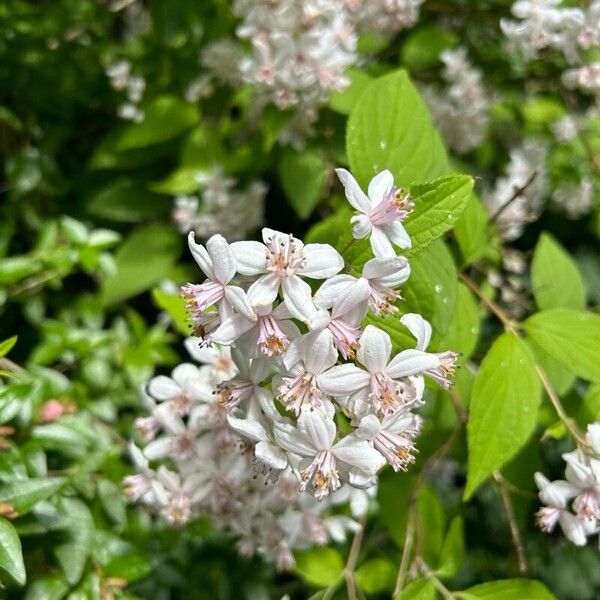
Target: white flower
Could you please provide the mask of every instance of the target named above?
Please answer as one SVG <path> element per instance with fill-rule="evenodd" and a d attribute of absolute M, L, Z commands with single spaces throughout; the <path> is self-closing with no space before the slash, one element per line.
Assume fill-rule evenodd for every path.
<path fill-rule="evenodd" d="M 410 393 L 411 387 L 398 379 L 422 373 L 440 366 L 440 361 L 436 356 L 416 350 L 407 350 L 397 355 L 390 361 L 392 346 L 389 335 L 369 324 L 360 339 L 360 345 L 357 355 L 357 360 L 365 369 L 350 363 L 332 367 L 318 378 L 319 387 L 326 393 L 336 397 L 351 396 L 351 401 L 369 403 L 382 414 L 392 413 L 411 400 Z"/>
<path fill-rule="evenodd" d="M 289 376 L 284 376 L 278 390 L 278 397 L 287 409 L 298 415 L 303 407 L 320 407 L 323 401 L 323 392 L 320 387 L 319 380 L 322 373 L 334 365 L 337 360 L 337 352 L 333 343 L 333 337 L 329 330 L 325 329 L 320 331 L 308 333 L 296 339 L 290 347 L 284 358 L 284 363 L 290 370 Z"/>
<path fill-rule="evenodd" d="M 249 276 L 261 276 L 252 285 L 250 290 L 257 303 L 267 305 L 275 300 L 280 289 L 285 303 L 292 316 L 305 321 L 308 307 L 312 306 L 311 289 L 301 278 L 325 279 L 338 273 L 343 267 L 344 263 L 342 258 L 336 250 L 327 244 L 305 244 L 291 236 L 264 227 L 262 234 L 264 244 L 253 241 L 235 242 L 230 246 L 237 261 L 237 269 L 239 273 Z"/>
<path fill-rule="evenodd" d="M 188 239 L 188 243 L 193 256 L 200 268 L 208 279 L 202 284 L 189 284 L 183 287 L 182 294 L 188 304 L 192 317 L 196 320 L 207 312 L 208 307 L 217 306 L 221 320 L 228 318 L 236 311 L 244 315 L 249 319 L 254 319 L 254 314 L 242 288 L 230 284 L 236 272 L 236 260 L 233 250 L 222 236 L 214 235 L 208 241 L 205 247 L 195 242 L 194 233 L 190 232 Z"/>
<path fill-rule="evenodd" d="M 206 346 L 200 338 L 190 337 L 183 342 L 185 347 L 192 359 L 199 363 L 204 363 L 211 371 L 217 383 L 224 379 L 232 378 L 236 374 L 237 370 L 236 366 L 231 356 L 231 348 L 228 346 L 221 346 L 214 344 L 211 346 Z"/>
<path fill-rule="evenodd" d="M 304 458 L 300 464 L 301 491 L 312 483 L 314 496 L 320 500 L 340 487 L 340 477 L 347 480 L 364 482 L 371 480 L 385 462 L 382 456 L 370 446 L 368 442 L 351 434 L 334 443 L 337 431 L 334 421 L 323 412 L 317 409 L 301 411 L 296 427 L 285 424 L 276 424 L 274 431 L 276 440 L 281 447 Z"/>
<path fill-rule="evenodd" d="M 409 215 L 414 206 L 408 194 L 395 186 L 391 172 L 386 170 L 376 175 L 368 185 L 368 195 L 364 194 L 354 177 L 346 169 L 336 169 L 337 174 L 344 187 L 346 196 L 349 202 L 360 214 L 351 218 L 354 238 L 361 239 L 370 236 L 370 241 L 374 254 L 379 257 L 396 256 L 392 244 L 393 243 L 404 249 L 411 248 L 411 241 L 401 222 Z"/>

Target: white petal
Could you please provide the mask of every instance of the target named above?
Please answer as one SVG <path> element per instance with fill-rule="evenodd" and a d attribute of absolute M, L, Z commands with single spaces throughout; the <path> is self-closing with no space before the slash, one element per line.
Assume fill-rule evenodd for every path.
<path fill-rule="evenodd" d="M 587 436 L 590 443 L 594 451 L 598 454 L 600 454 L 600 423 L 593 423 L 588 425 L 587 430 Z"/>
<path fill-rule="evenodd" d="M 256 321 L 256 315 L 248 300 L 246 293 L 241 287 L 229 285 L 224 288 L 226 301 L 238 312 L 250 320 Z"/>
<path fill-rule="evenodd" d="M 313 299 L 315 304 L 319 308 L 331 308 L 335 300 L 344 294 L 349 293 L 350 288 L 349 286 L 358 281 L 356 278 L 350 275 L 341 274 L 325 280 L 314 295 Z"/>
<path fill-rule="evenodd" d="M 252 298 L 252 304 L 256 306 L 265 306 L 274 302 L 277 297 L 281 280 L 276 274 L 270 273 L 261 277 L 251 285 L 247 293 L 249 298 Z"/>
<path fill-rule="evenodd" d="M 376 257 L 391 257 L 396 256 L 396 254 L 391 243 L 383 229 L 379 227 L 373 226 L 371 232 L 370 241 L 372 249 Z"/>
<path fill-rule="evenodd" d="M 337 459 L 352 466 L 356 467 L 368 475 L 374 475 L 378 470 L 384 466 L 386 462 L 384 457 L 378 452 L 366 441 L 361 439 L 354 435 L 350 434 L 337 443 L 332 450 L 333 453 Z"/>
<path fill-rule="evenodd" d="M 318 409 L 308 409 L 302 411 L 298 419 L 298 429 L 305 434 L 306 438 L 313 446 L 316 450 L 326 450 L 330 449 L 336 434 L 337 429 L 333 420 Z"/>
<path fill-rule="evenodd" d="M 408 262 L 405 257 L 397 256 L 391 257 L 373 258 L 366 262 L 363 268 L 362 275 L 364 278 L 378 280 L 385 277 L 396 274 L 406 268 Z"/>
<path fill-rule="evenodd" d="M 224 237 L 218 234 L 214 234 L 207 242 L 206 247 L 212 263 L 214 273 L 217 281 L 226 284 L 233 278 L 236 272 L 236 259 L 232 251 L 229 247 Z"/>
<path fill-rule="evenodd" d="M 318 384 L 320 389 L 327 394 L 336 397 L 340 397 L 349 395 L 369 386 L 370 378 L 370 374 L 351 363 L 336 366 L 318 376 Z"/>
<path fill-rule="evenodd" d="M 360 345 L 357 354 L 358 361 L 366 367 L 368 371 L 372 374 L 383 372 L 388 362 L 392 348 L 391 340 L 388 334 L 374 326 L 368 324 L 360 339 Z"/>
<path fill-rule="evenodd" d="M 188 235 L 188 245 L 193 256 L 198 265 L 208 279 L 213 280 L 216 278 L 213 270 L 213 266 L 209 254 L 203 246 L 195 242 L 195 235 L 193 231 L 190 231 Z"/>
<path fill-rule="evenodd" d="M 428 370 L 436 368 L 440 365 L 440 360 L 436 355 L 416 350 L 411 349 L 403 351 L 396 355 L 385 369 L 385 373 L 390 377 L 394 379 L 417 375 L 421 374 Z"/>
<path fill-rule="evenodd" d="M 263 426 L 257 421 L 249 419 L 241 419 L 228 415 L 227 420 L 229 424 L 236 432 L 245 437 L 258 442 L 267 440 L 267 434 Z"/>
<path fill-rule="evenodd" d="M 260 441 L 255 448 L 255 453 L 256 457 L 269 466 L 277 470 L 282 470 L 286 468 L 288 464 L 288 459 L 284 451 L 278 448 L 274 445 L 266 441 Z"/>
<path fill-rule="evenodd" d="M 219 326 L 210 336 L 212 341 L 222 344 L 230 345 L 242 335 L 257 325 L 256 323 L 247 319 L 244 315 L 235 314 L 220 324 Z"/>
<path fill-rule="evenodd" d="M 371 441 L 378 435 L 382 428 L 379 419 L 375 415 L 371 414 L 362 418 L 360 422 L 359 426 L 356 431 L 357 436 L 363 439 Z"/>
<path fill-rule="evenodd" d="M 336 275 L 344 266 L 344 260 L 337 250 L 328 244 L 309 244 L 305 246 L 303 251 L 306 262 L 306 267 L 300 272 L 304 276 L 317 279 L 324 279 Z"/>
<path fill-rule="evenodd" d="M 348 201 L 352 207 L 361 212 L 367 212 L 370 210 L 371 206 L 368 198 L 361 189 L 355 178 L 345 169 L 341 168 L 337 168 L 336 173 L 344 188 L 345 194 Z"/>
<path fill-rule="evenodd" d="M 147 390 L 150 395 L 156 399 L 162 401 L 167 400 L 181 393 L 181 387 L 174 381 L 170 378 L 163 375 L 152 378 L 148 385 Z"/>
<path fill-rule="evenodd" d="M 189 379 L 200 379 L 200 373 L 198 367 L 189 363 L 184 363 L 177 366 L 172 372 L 172 379 L 184 390 Z"/>
<path fill-rule="evenodd" d="M 194 337 L 189 337 L 184 341 L 184 345 L 191 358 L 197 362 L 211 364 L 217 358 L 218 352 L 215 348 L 201 345 L 202 341 L 200 338 Z"/>
<path fill-rule="evenodd" d="M 432 333 L 431 325 L 421 315 L 414 313 L 408 313 L 401 317 L 400 322 L 410 331 L 417 341 L 416 349 L 424 351 L 428 346 L 430 342 Z"/>
<path fill-rule="evenodd" d="M 148 460 L 153 460 L 165 458 L 169 455 L 171 447 L 171 439 L 166 436 L 161 436 L 152 441 L 144 448 L 143 452 Z"/>
<path fill-rule="evenodd" d="M 272 363 L 268 360 L 264 358 L 256 358 L 252 360 L 250 367 L 250 379 L 254 384 L 258 384 L 265 380 L 273 371 L 273 367 Z"/>
<path fill-rule="evenodd" d="M 373 228 L 373 226 L 369 218 L 365 215 L 361 215 L 357 216 L 353 216 L 351 219 L 351 223 L 353 227 L 352 232 L 353 238 L 358 239 L 363 239 L 368 236 Z"/>
<path fill-rule="evenodd" d="M 566 537 L 574 544 L 578 546 L 584 546 L 587 542 L 587 538 L 584 523 L 574 515 L 566 511 L 562 511 L 559 520 L 561 528 Z"/>
<path fill-rule="evenodd" d="M 281 447 L 288 451 L 301 456 L 310 457 L 314 457 L 317 451 L 302 432 L 291 425 L 286 423 L 275 423 L 273 430 L 275 439 Z"/>
<path fill-rule="evenodd" d="M 412 246 L 412 242 L 408 233 L 404 227 L 398 220 L 394 222 L 383 226 L 384 231 L 389 239 L 398 246 L 403 249 L 410 249 Z"/>
<path fill-rule="evenodd" d="M 312 300 L 312 292 L 310 286 L 298 276 L 292 275 L 282 280 L 282 295 L 287 308 L 292 316 L 304 322 L 308 322 L 315 317 L 317 312 Z"/>
<path fill-rule="evenodd" d="M 345 293 L 339 295 L 334 301 L 332 312 L 332 317 L 335 318 L 339 317 L 348 313 L 361 304 L 365 303 L 371 294 L 371 288 L 367 280 L 363 278 L 359 278 L 355 283 L 348 287 Z"/>
<path fill-rule="evenodd" d="M 333 342 L 333 337 L 330 331 L 326 329 L 315 333 L 307 334 L 307 349 L 304 355 L 304 362 L 307 372 L 317 375 L 330 368 L 336 363 L 338 354 Z"/>
<path fill-rule="evenodd" d="M 394 185 L 394 179 L 392 173 L 388 170 L 384 170 L 373 177 L 368 186 L 368 196 L 372 207 L 376 206 L 383 200 L 385 195 Z"/>
<path fill-rule="evenodd" d="M 251 276 L 261 274 L 266 272 L 266 266 L 267 248 L 259 242 L 255 241 L 239 241 L 231 244 L 230 247 L 236 259 L 237 265 L 237 271 L 241 274 Z"/>

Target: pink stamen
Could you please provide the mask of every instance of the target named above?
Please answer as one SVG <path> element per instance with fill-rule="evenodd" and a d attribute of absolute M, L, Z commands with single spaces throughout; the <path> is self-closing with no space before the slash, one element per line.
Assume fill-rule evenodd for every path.
<path fill-rule="evenodd" d="M 392 379 L 384 373 L 376 373 L 371 376 L 370 384 L 371 388 L 371 393 L 369 397 L 379 412 L 383 414 L 389 414 L 393 413 L 402 405 L 408 401 L 405 392 L 405 388 L 403 384 Z"/>
<path fill-rule="evenodd" d="M 402 436 L 391 434 L 383 429 L 373 440 L 374 447 L 381 453 L 396 472 L 400 470 L 407 470 L 409 464 L 414 462 L 414 457 L 415 447 L 409 439 Z"/>
<path fill-rule="evenodd" d="M 181 295 L 186 302 L 190 311 L 196 313 L 204 313 L 208 307 L 217 304 L 224 296 L 224 287 L 221 283 L 210 281 L 200 284 L 187 284 L 181 288 Z"/>
<path fill-rule="evenodd" d="M 393 314 L 397 313 L 399 309 L 395 305 L 396 301 L 401 300 L 402 297 L 400 292 L 386 287 L 372 281 L 369 281 L 371 292 L 369 299 L 369 306 L 374 313 L 379 316 L 383 316 L 387 314 Z"/>
<path fill-rule="evenodd" d="M 336 461 L 334 456 L 329 450 L 324 450 L 319 452 L 310 465 L 299 473 L 302 480 L 299 490 L 304 491 L 307 485 L 312 481 L 315 491 L 315 498 L 320 501 L 330 493 L 338 489 L 341 485 L 336 467 Z"/>
<path fill-rule="evenodd" d="M 298 416 L 303 405 L 307 404 L 314 407 L 320 406 L 321 402 L 322 393 L 317 386 L 314 375 L 305 371 L 304 373 L 294 378 L 283 378 L 283 384 L 279 389 L 280 399 L 284 404 L 288 410 L 292 410 Z"/>
<path fill-rule="evenodd" d="M 359 341 L 362 331 L 358 328 L 350 325 L 340 319 L 334 319 L 331 319 L 327 327 L 333 335 L 334 343 L 345 359 L 354 359 L 359 346 Z"/>
<path fill-rule="evenodd" d="M 551 507 L 542 507 L 536 514 L 536 523 L 543 532 L 550 533 L 553 531 L 560 517 L 561 511 L 560 509 Z"/>
<path fill-rule="evenodd" d="M 424 374 L 429 376 L 440 385 L 446 389 L 448 389 L 452 384 L 451 378 L 454 374 L 456 366 L 456 361 L 459 355 L 453 352 L 445 352 L 437 354 L 437 355 L 440 360 L 440 365 L 436 368 L 424 371 Z"/>
<path fill-rule="evenodd" d="M 414 207 L 414 204 L 410 198 L 409 194 L 394 186 L 385 194 L 382 201 L 371 210 L 368 215 L 371 222 L 374 226 L 382 226 L 400 220 L 406 219 Z"/>
<path fill-rule="evenodd" d="M 262 354 L 269 356 L 282 354 L 288 347 L 289 343 L 289 339 L 281 329 L 276 319 L 270 315 L 260 316 L 258 322 L 259 330 L 259 334 L 258 345 Z"/>
<path fill-rule="evenodd" d="M 293 274 L 302 269 L 306 266 L 306 261 L 303 255 L 301 244 L 291 235 L 268 238 L 266 242 L 267 250 L 267 257 L 266 264 L 269 271 L 277 273 L 283 276 L 288 276 Z"/>
<path fill-rule="evenodd" d="M 249 380 L 231 380 L 217 384 L 215 392 L 218 394 L 218 404 L 228 412 L 230 412 L 236 408 L 240 402 L 250 397 L 254 391 L 255 387 L 254 383 Z"/>

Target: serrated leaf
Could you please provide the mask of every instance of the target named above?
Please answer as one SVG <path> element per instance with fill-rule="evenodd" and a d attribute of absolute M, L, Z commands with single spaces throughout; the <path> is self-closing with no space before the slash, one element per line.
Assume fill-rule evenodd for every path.
<path fill-rule="evenodd" d="M 600 315 L 570 309 L 558 308 L 534 314 L 522 324 L 529 336 L 547 353 L 561 363 L 577 376 L 590 381 L 600 381 L 600 362 L 598 358 L 598 350 L 600 346 Z"/>
<path fill-rule="evenodd" d="M 314 585 L 323 587 L 333 585 L 341 575 L 344 565 L 342 557 L 335 549 L 328 547 L 317 547 L 310 550 L 296 553 L 296 571 L 308 582 Z"/>
<path fill-rule="evenodd" d="M 289 149 L 284 152 L 279 165 L 279 175 L 282 187 L 290 204 L 298 216 L 303 220 L 308 219 L 321 199 L 327 173 L 326 165 L 323 155 L 319 151 L 313 150 L 296 151 Z"/>
<path fill-rule="evenodd" d="M 542 310 L 557 308 L 566 308 L 581 309 L 585 308 L 585 288 L 583 278 L 575 262 L 552 236 L 547 233 L 542 233 L 536 246 L 532 263 L 532 290 L 538 307 Z"/>
<path fill-rule="evenodd" d="M 145 291 L 164 278 L 168 278 L 181 251 L 182 240 L 178 233 L 167 226 L 153 224 L 136 230 L 126 239 L 116 252 L 115 257 L 118 271 L 115 276 L 104 280 L 101 298 L 103 305 L 108 306 L 116 303 Z"/>
<path fill-rule="evenodd" d="M 473 185 L 473 180 L 470 176 L 462 175 L 448 175 L 429 182 L 411 187 L 411 195 L 415 204 L 415 208 L 406 221 L 405 225 L 412 242 L 411 255 L 416 254 L 452 228 L 459 218 L 467 205 L 471 196 Z"/>
<path fill-rule="evenodd" d="M 466 590 L 466 594 L 471 598 L 484 598 L 490 600 L 555 600 L 555 596 L 541 583 L 537 581 L 524 579 L 509 579 L 489 582 L 477 585 Z"/>
<path fill-rule="evenodd" d="M 25 584 L 26 580 L 26 574 L 21 545 L 18 535 L 13 525 L 6 519 L 0 517 L 0 570 L 4 571 L 15 581 L 21 586 Z"/>
<path fill-rule="evenodd" d="M 385 169 L 389 169 L 393 173 L 396 185 L 408 188 L 413 183 L 423 183 L 450 172 L 447 156 L 441 139 L 434 127 L 427 107 L 405 71 L 400 70 L 374 80 L 366 88 L 356 103 L 349 117 L 347 131 L 347 153 L 351 172 L 364 189 L 374 175 Z"/>
<path fill-rule="evenodd" d="M 0 487 L 0 502 L 11 504 L 17 512 L 21 514 L 27 512 L 37 503 L 50 497 L 61 488 L 65 482 L 65 478 L 54 477 L 52 478 L 37 478 L 12 480 L 4 481 Z"/>
<path fill-rule="evenodd" d="M 467 432 L 468 444 L 468 467 L 467 482 L 464 495 L 467 500 L 482 482 L 511 459 L 523 447 L 534 430 L 541 397 L 541 385 L 535 370 L 535 364 L 532 354 L 523 341 L 514 335 L 505 333 L 495 341 L 483 361 L 473 386 Z"/>

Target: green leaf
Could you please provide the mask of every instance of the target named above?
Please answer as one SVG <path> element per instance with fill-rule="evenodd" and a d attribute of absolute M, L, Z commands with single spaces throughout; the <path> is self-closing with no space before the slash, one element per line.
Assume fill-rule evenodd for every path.
<path fill-rule="evenodd" d="M 127 554 L 129 555 L 117 556 L 110 560 L 105 569 L 106 576 L 125 579 L 129 582 L 141 579 L 148 575 L 152 569 L 152 565 L 147 557 L 137 554 Z"/>
<path fill-rule="evenodd" d="M 172 200 L 148 191 L 138 183 L 129 179 L 117 179 L 93 194 L 87 206 L 87 210 L 91 215 L 105 219 L 120 222 L 134 223 L 168 215 L 172 207 Z"/>
<path fill-rule="evenodd" d="M 5 356 L 13 348 L 17 341 L 17 336 L 15 335 L 0 342 L 0 357 Z"/>
<path fill-rule="evenodd" d="M 413 183 L 423 183 L 450 172 L 445 150 L 440 137 L 433 125 L 427 107 L 405 71 L 401 70 L 389 74 L 372 81 L 360 96 L 348 120 L 347 137 L 347 153 L 351 171 L 364 189 L 374 175 L 388 168 L 394 175 L 396 185 L 407 188 Z"/>
<path fill-rule="evenodd" d="M 48 498 L 60 489 L 65 482 L 65 478 L 54 477 L 50 478 L 35 478 L 4 481 L 0 487 L 0 502 L 11 504 L 17 512 L 21 514 L 27 512 L 37 503 Z"/>
<path fill-rule="evenodd" d="M 530 346 L 535 356 L 537 364 L 542 367 L 555 391 L 561 396 L 565 394 L 572 386 L 577 377 L 561 363 L 551 356 L 532 340 L 528 340 Z"/>
<path fill-rule="evenodd" d="M 484 256 L 489 248 L 490 238 L 488 227 L 488 215 L 481 201 L 473 192 L 462 214 L 454 226 L 454 235 L 458 244 L 462 257 L 462 264 L 467 266 L 472 264 Z"/>
<path fill-rule="evenodd" d="M 350 84 L 342 92 L 333 91 L 330 98 L 329 106 L 335 111 L 341 114 L 348 115 L 350 114 L 358 99 L 372 80 L 372 77 L 363 71 L 357 69 L 349 68 L 344 75 L 350 80 Z"/>
<path fill-rule="evenodd" d="M 532 289 L 538 307 L 542 310 L 557 308 L 566 308 L 581 309 L 585 308 L 586 293 L 583 278 L 575 262 L 553 237 L 547 233 L 542 233 L 536 246 L 532 263 Z"/>
<path fill-rule="evenodd" d="M 204 170 L 196 166 L 183 166 L 176 169 L 167 176 L 161 180 L 153 183 L 150 186 L 153 191 L 165 194 L 175 195 L 184 194 L 192 194 L 198 191 L 200 187 L 198 177 Z"/>
<path fill-rule="evenodd" d="M 145 291 L 163 279 L 168 278 L 181 251 L 181 238 L 177 232 L 167 226 L 153 224 L 134 231 L 119 248 L 115 254 L 115 259 L 118 270 L 116 275 L 104 281 L 101 297 L 102 303 L 107 306 L 117 303 Z"/>
<path fill-rule="evenodd" d="M 529 336 L 544 350 L 576 375 L 584 379 L 592 381 L 600 381 L 600 362 L 598 358 L 598 350 L 600 346 L 600 315 L 569 309 L 557 308 L 535 314 L 525 321 L 523 325 Z"/>
<path fill-rule="evenodd" d="M 42 269 L 42 264 L 38 261 L 27 256 L 17 256 L 6 258 L 0 260 L 0 286 L 5 286 L 10 285 L 38 272 Z"/>
<path fill-rule="evenodd" d="M 413 581 L 403 589 L 399 596 L 397 596 L 396 600 L 434 600 L 438 597 L 434 586 L 430 580 L 425 578 L 421 578 Z"/>
<path fill-rule="evenodd" d="M 69 590 L 69 586 L 60 575 L 50 575 L 52 576 L 43 577 L 33 582 L 28 588 L 25 600 L 62 600 L 68 591 Z"/>
<path fill-rule="evenodd" d="M 583 428 L 589 423 L 600 421 L 600 383 L 595 383 L 590 385 L 582 402 L 577 415 L 577 421 Z"/>
<path fill-rule="evenodd" d="M 523 447 L 534 430 L 541 396 L 541 386 L 535 368 L 535 363 L 531 353 L 524 342 L 514 335 L 505 333 L 496 340 L 485 357 L 475 380 L 472 392 L 467 432 L 468 442 L 468 468 L 467 483 L 464 496 L 467 500 L 479 485 L 490 475 L 505 464 Z"/>
<path fill-rule="evenodd" d="M 363 563 L 357 570 L 355 574 L 356 580 L 359 585 L 364 592 L 371 594 L 377 593 L 392 589 L 394 585 L 397 568 L 391 561 L 383 558 L 373 558 Z"/>
<path fill-rule="evenodd" d="M 449 175 L 424 184 L 412 186 L 410 191 L 415 204 L 414 210 L 406 221 L 406 228 L 412 240 L 411 254 L 413 255 L 419 252 L 452 228 L 467 205 L 471 196 L 473 185 L 473 180 L 470 176 L 462 175 Z"/>
<path fill-rule="evenodd" d="M 461 362 L 466 361 L 471 355 L 476 347 L 479 335 L 480 327 L 480 314 L 477 302 L 473 294 L 465 284 L 459 282 L 455 308 L 448 329 L 444 337 L 440 341 L 435 344 L 436 349 L 443 350 L 447 349 L 461 353 Z"/>
<path fill-rule="evenodd" d="M 190 335 L 190 324 L 186 307 L 185 302 L 180 296 L 166 293 L 159 288 L 152 289 L 152 296 L 156 305 L 167 313 L 172 319 L 178 331 L 185 335 Z"/>
<path fill-rule="evenodd" d="M 335 549 L 328 547 L 317 547 L 310 550 L 296 553 L 296 570 L 305 580 L 314 585 L 323 587 L 333 585 L 342 574 L 344 564 L 341 556 Z"/>
<path fill-rule="evenodd" d="M 284 152 L 279 165 L 279 175 L 283 189 L 290 204 L 298 216 L 303 220 L 308 219 L 321 199 L 326 179 L 327 171 L 325 161 L 321 152 L 314 150 L 297 151 L 289 149 Z"/>
<path fill-rule="evenodd" d="M 94 522 L 89 508 L 81 500 L 73 498 L 62 498 L 59 505 L 60 512 L 64 515 L 66 522 L 64 529 L 67 538 L 65 542 L 54 547 L 55 556 L 69 584 L 74 585 L 81 579 L 88 559 L 91 552 L 94 534 Z"/>
<path fill-rule="evenodd" d="M 457 516 L 452 521 L 445 537 L 440 556 L 439 566 L 436 572 L 439 577 L 454 577 L 458 572 L 464 560 L 465 556 L 464 524 L 461 516 Z"/>
<path fill-rule="evenodd" d="M 430 564 L 436 564 L 439 558 L 443 543 L 446 524 L 444 508 L 438 495 L 430 486 L 424 485 L 420 491 L 417 500 L 417 522 L 416 526 L 423 534 L 422 554 L 426 562 Z"/>
<path fill-rule="evenodd" d="M 192 127 L 198 122 L 199 114 L 197 106 L 185 102 L 177 97 L 164 95 L 155 98 L 149 106 L 144 109 L 145 116 L 143 122 L 129 125 L 120 133 L 115 147 L 116 151 L 122 151 L 144 147 L 160 143 L 175 137 Z"/>
<path fill-rule="evenodd" d="M 15 581 L 20 585 L 24 585 L 26 581 L 26 574 L 20 541 L 17 533 L 13 525 L 6 519 L 0 517 L 0 569 L 5 572 Z"/>
<path fill-rule="evenodd" d="M 98 483 L 97 489 L 99 498 L 106 513 L 116 525 L 123 526 L 126 521 L 126 513 L 125 498 L 121 487 L 113 482 L 102 478 Z"/>
<path fill-rule="evenodd" d="M 541 583 L 533 580 L 521 579 L 511 579 L 490 582 L 474 586 L 465 591 L 469 597 L 476 598 L 483 598 L 491 600 L 555 600 L 555 596 Z"/>
<path fill-rule="evenodd" d="M 410 32 L 403 45 L 401 51 L 401 56 L 402 62 L 410 71 L 415 70 L 436 67 L 440 62 L 440 55 L 443 51 L 452 47 L 458 43 L 458 39 L 455 33 L 446 30 L 436 25 L 426 25 L 414 30 Z"/>

